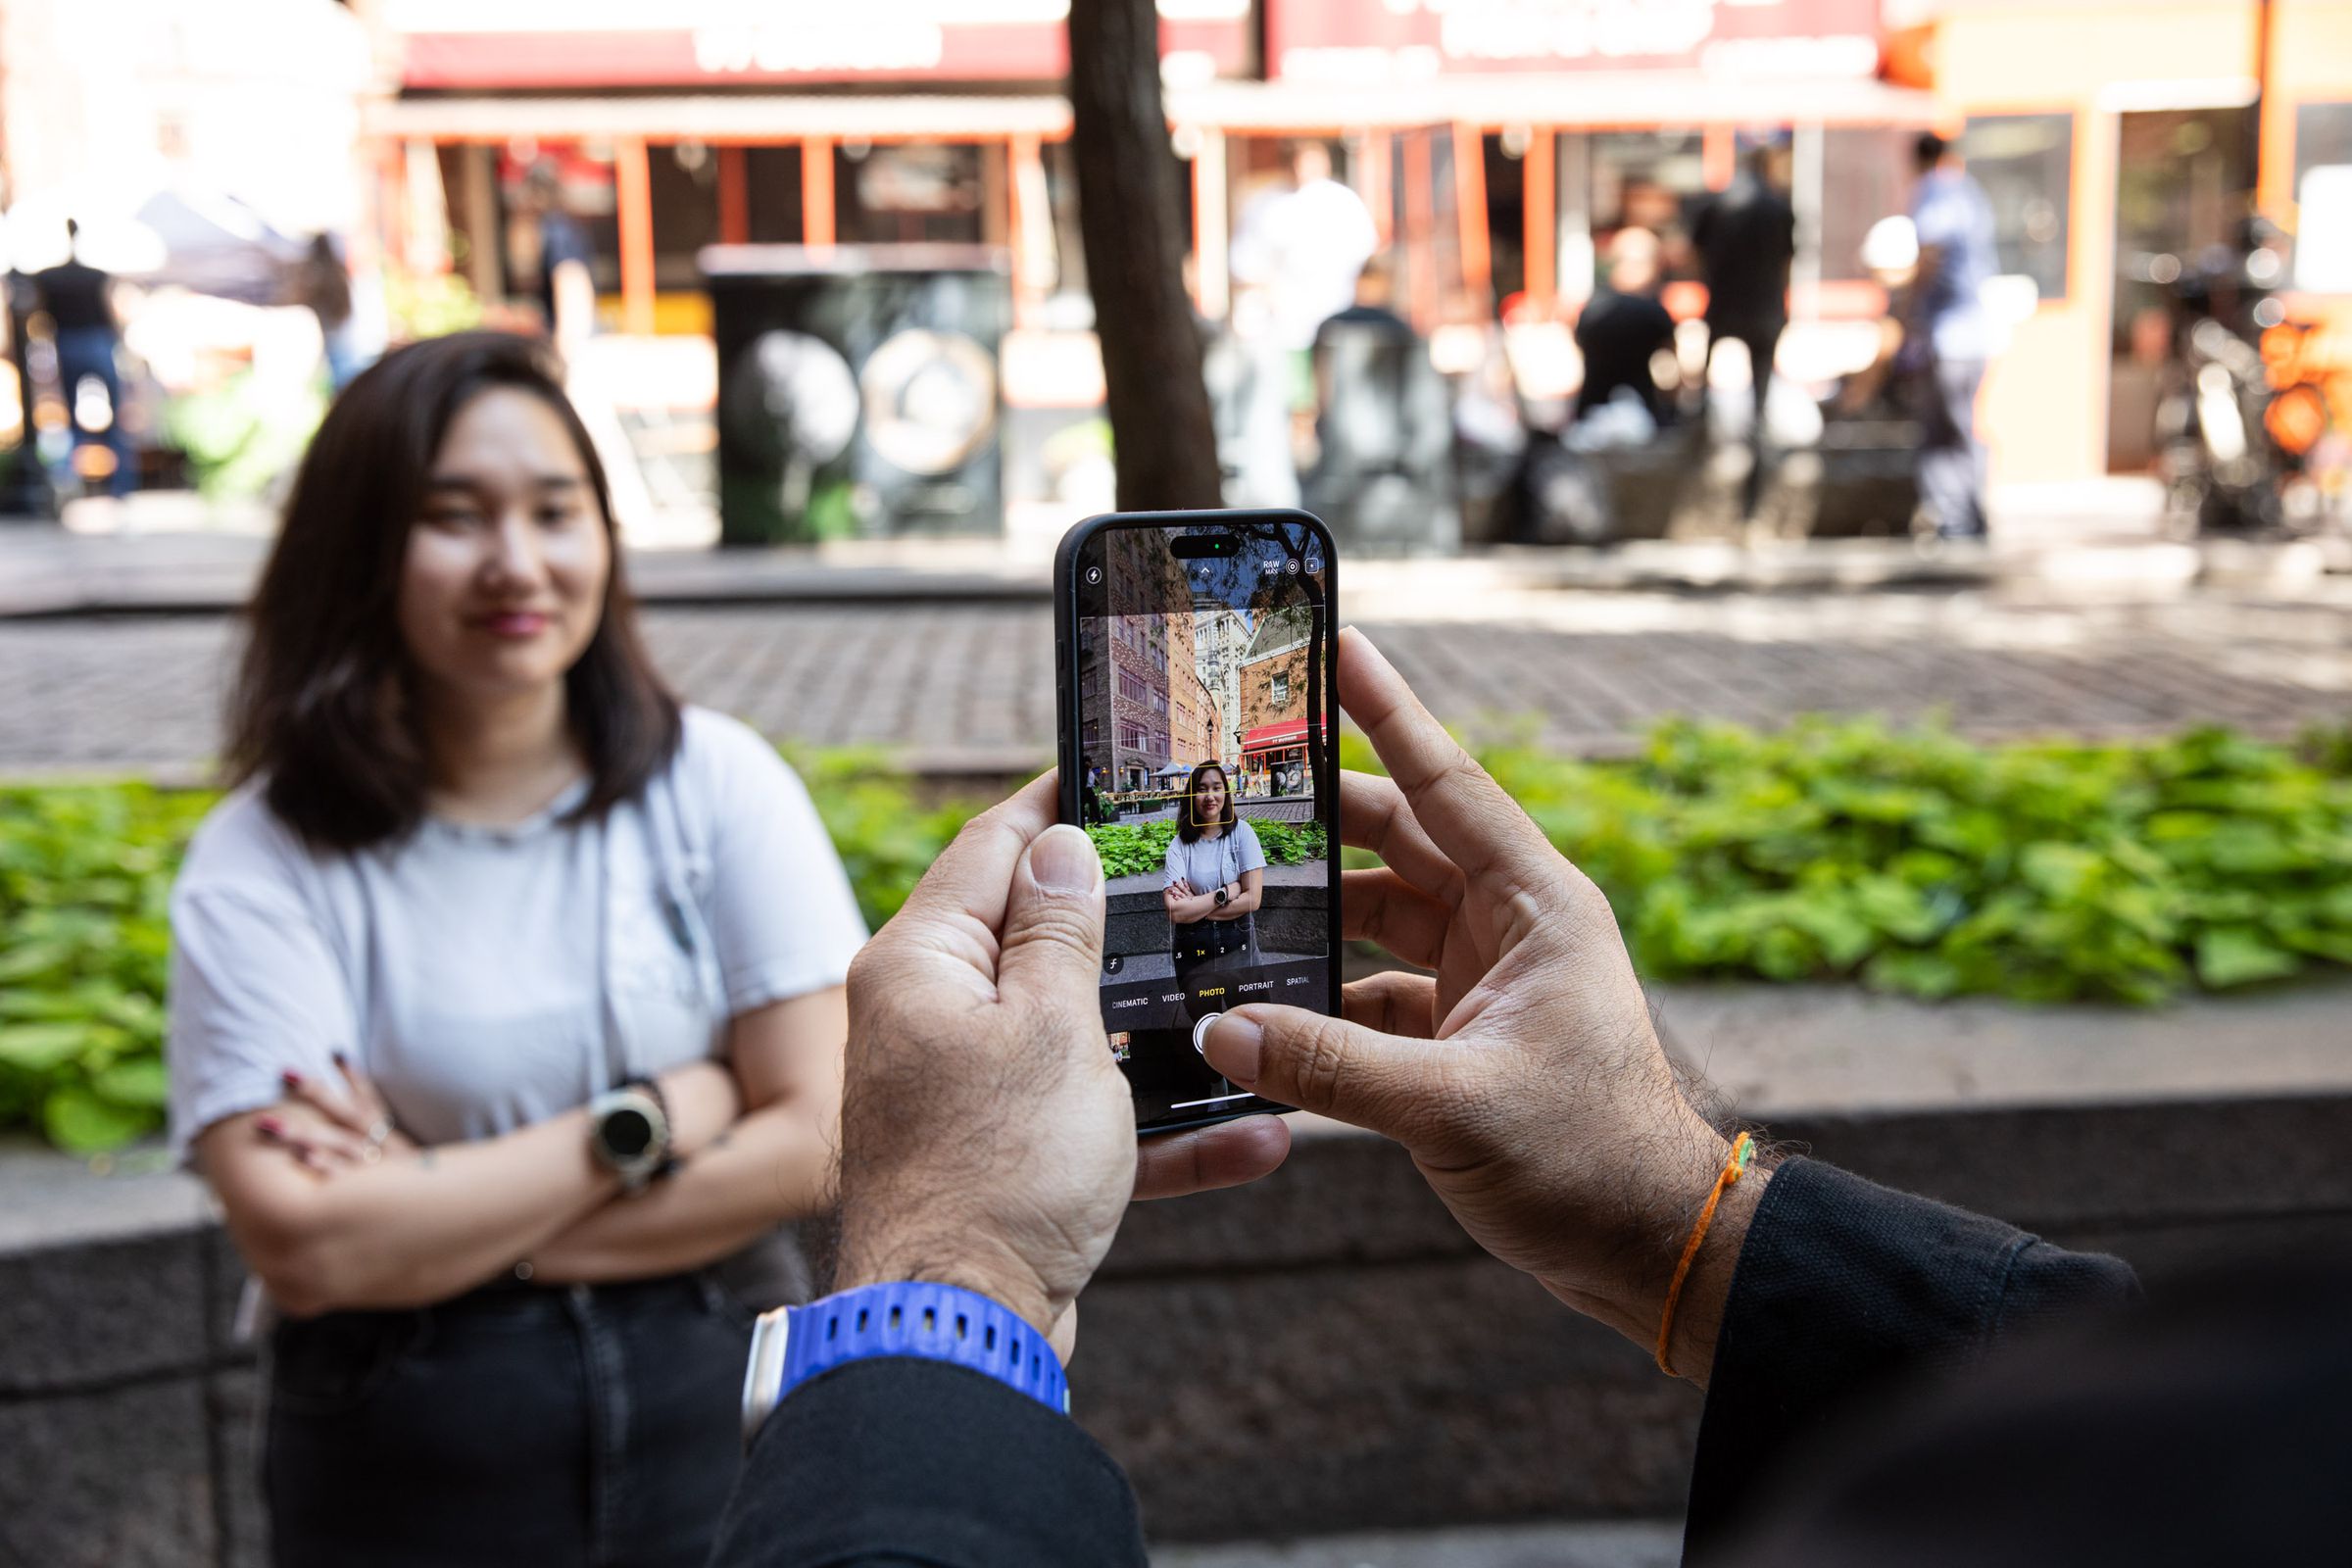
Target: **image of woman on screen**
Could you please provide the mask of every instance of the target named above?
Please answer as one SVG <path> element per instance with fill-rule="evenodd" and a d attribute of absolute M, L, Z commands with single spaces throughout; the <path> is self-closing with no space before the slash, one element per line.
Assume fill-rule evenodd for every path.
<path fill-rule="evenodd" d="M 1212 998 L 1203 1004 L 1196 995 L 1203 976 L 1247 969 L 1260 962 L 1253 915 L 1262 903 L 1265 857 L 1250 823 L 1237 817 L 1227 773 L 1221 764 L 1211 760 L 1195 767 L 1163 863 L 1163 902 L 1171 919 L 1175 975 L 1187 992 L 1187 1010 L 1194 1017 L 1231 1005 L 1231 997 Z"/>

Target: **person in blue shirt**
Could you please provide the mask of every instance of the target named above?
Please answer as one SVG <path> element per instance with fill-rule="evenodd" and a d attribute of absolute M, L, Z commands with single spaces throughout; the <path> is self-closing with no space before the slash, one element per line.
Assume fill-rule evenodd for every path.
<path fill-rule="evenodd" d="M 1992 210 L 1984 189 L 1965 172 L 1951 144 L 1934 132 L 1922 132 L 1914 148 L 1918 177 L 1911 213 L 1918 239 L 1919 259 L 1902 350 L 1903 368 L 1913 375 L 1924 427 L 1916 467 L 1920 497 L 1943 538 L 1979 538 L 1985 533 L 1984 451 L 1975 430 L 1975 404 L 1993 347 L 1993 329 L 1982 300 L 1982 288 L 1997 272 Z"/>

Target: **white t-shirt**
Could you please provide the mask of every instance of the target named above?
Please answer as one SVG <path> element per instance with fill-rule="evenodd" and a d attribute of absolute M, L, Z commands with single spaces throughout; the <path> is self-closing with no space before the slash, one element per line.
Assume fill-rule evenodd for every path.
<path fill-rule="evenodd" d="M 1302 186 L 1266 192 L 1246 206 L 1237 223 L 1229 259 L 1236 277 L 1267 287 L 1273 308 L 1272 337 L 1281 347 L 1294 350 L 1309 349 L 1322 322 L 1353 303 L 1358 275 L 1379 245 L 1372 215 L 1352 188 L 1325 177 Z"/>
<path fill-rule="evenodd" d="M 1188 844 L 1179 836 L 1171 836 L 1163 859 L 1163 891 L 1182 879 L 1198 894 L 1210 893 L 1219 887 L 1239 882 L 1245 872 L 1264 869 L 1267 862 L 1256 835 L 1249 820 L 1238 818 L 1232 827 L 1212 837 L 1204 835 Z"/>
<path fill-rule="evenodd" d="M 526 822 L 495 830 L 428 818 L 408 839 L 354 854 L 313 854 L 250 786 L 224 799 L 200 827 L 172 892 L 169 1038 L 172 1142 L 176 1154 L 213 1122 L 278 1102 L 286 1069 L 332 1082 L 338 1051 L 377 1081 L 403 1131 L 426 1145 L 494 1137 L 581 1104 L 610 1085 L 722 1054 L 733 1015 L 840 984 L 866 934 L 843 867 L 799 778 L 764 741 L 732 718 L 688 709 L 679 752 L 639 797 L 586 823 L 562 820 L 586 790 L 584 780 Z"/>

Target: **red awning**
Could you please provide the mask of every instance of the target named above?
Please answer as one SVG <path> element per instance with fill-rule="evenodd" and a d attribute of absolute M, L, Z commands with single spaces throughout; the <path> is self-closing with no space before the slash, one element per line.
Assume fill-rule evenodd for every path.
<path fill-rule="evenodd" d="M 1306 719 L 1298 719 L 1275 724 L 1258 726 L 1247 732 L 1243 738 L 1242 749 L 1245 755 L 1256 751 L 1298 746 L 1303 742 L 1306 732 Z M 1319 735 L 1326 726 L 1319 723 L 1317 727 Z"/>

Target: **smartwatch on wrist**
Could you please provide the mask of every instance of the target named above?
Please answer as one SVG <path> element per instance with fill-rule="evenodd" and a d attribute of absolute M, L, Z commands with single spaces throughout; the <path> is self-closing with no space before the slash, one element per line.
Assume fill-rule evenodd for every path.
<path fill-rule="evenodd" d="M 675 1169 L 676 1161 L 671 1158 L 672 1133 L 667 1107 L 659 1088 L 649 1080 L 634 1080 L 599 1095 L 590 1103 L 590 1152 L 599 1164 L 618 1176 L 624 1191 L 632 1196 L 643 1192 L 652 1182 Z"/>
<path fill-rule="evenodd" d="M 1228 887 L 1220 885 L 1215 891 L 1214 900 L 1216 906 L 1223 907 L 1229 904 L 1231 896 Z"/>
<path fill-rule="evenodd" d="M 780 1308 L 762 1315 L 755 1327 L 743 1396 L 744 1441 L 748 1446 L 771 1412 L 793 1389 L 850 1361 L 889 1356 L 948 1361 L 990 1376 L 1065 1415 L 1069 1408 L 1068 1386 L 1059 1358 L 1047 1338 L 1024 1318 L 984 1295 L 949 1285 L 904 1282 L 871 1285 L 842 1292 L 799 1307 Z"/>

